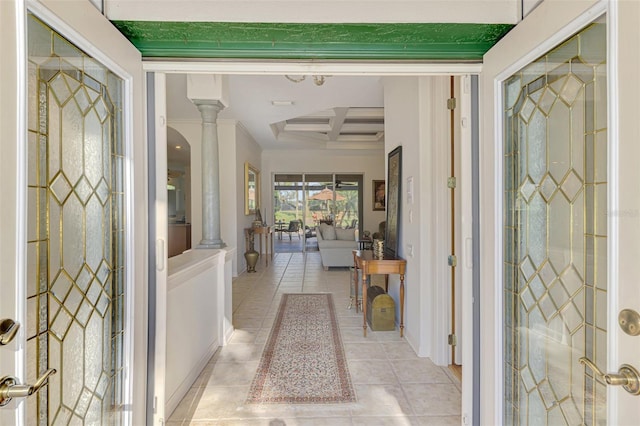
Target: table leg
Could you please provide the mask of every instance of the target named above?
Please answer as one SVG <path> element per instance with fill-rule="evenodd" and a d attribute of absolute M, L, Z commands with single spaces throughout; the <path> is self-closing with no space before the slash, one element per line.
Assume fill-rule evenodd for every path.
<path fill-rule="evenodd" d="M 400 337 L 403 337 L 404 325 L 404 274 L 400 274 Z"/>
<path fill-rule="evenodd" d="M 267 233 L 265 236 L 265 266 L 268 266 L 270 252 L 269 252 L 271 244 L 270 235 Z"/>
<path fill-rule="evenodd" d="M 354 265 L 354 277 L 352 281 L 352 283 L 354 287 L 355 310 L 356 314 L 357 313 L 359 312 L 358 301 L 358 283 L 358 270 L 357 265 Z"/>
<path fill-rule="evenodd" d="M 271 259 L 273 262 L 274 252 L 274 240 L 273 242 L 274 237 L 273 233 L 270 233 L 269 236 L 271 244 Z"/>
<path fill-rule="evenodd" d="M 258 255 L 262 256 L 263 254 L 263 242 L 264 234 L 260 234 L 260 239 L 259 237 L 260 245 L 260 254 Z"/>
<path fill-rule="evenodd" d="M 366 314 L 367 306 L 367 291 L 366 280 L 367 278 L 364 269 L 362 271 L 362 301 L 363 323 L 363 336 L 366 337 L 367 333 L 367 318 Z"/>
<path fill-rule="evenodd" d="M 387 273 L 385 276 L 385 291 L 388 295 L 389 281 L 389 276 Z"/>

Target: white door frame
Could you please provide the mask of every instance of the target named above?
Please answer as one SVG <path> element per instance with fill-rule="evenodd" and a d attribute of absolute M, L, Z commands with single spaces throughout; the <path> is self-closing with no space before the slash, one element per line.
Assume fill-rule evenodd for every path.
<path fill-rule="evenodd" d="M 469 75 L 479 75 L 483 64 L 411 63 L 367 63 L 349 62 L 335 63 L 283 61 L 274 62 L 262 61 L 232 61 L 228 62 L 206 61 L 185 62 L 175 61 L 151 61 L 142 63 L 146 72 L 194 74 L 199 73 L 245 75 L 275 75 L 318 74 L 360 76 L 366 75 L 387 76 L 410 76 L 414 77 L 433 76 L 468 76 L 461 80 L 470 81 Z M 462 309 L 465 331 L 463 337 L 463 358 L 465 362 L 463 370 L 463 397 L 461 415 L 470 421 L 473 413 L 473 396 L 472 391 L 473 369 L 472 363 L 473 357 L 471 318 L 473 310 L 472 291 L 472 260 L 464 257 L 472 257 L 471 244 L 467 244 L 468 249 L 459 254 L 462 284 Z M 429 348 L 433 357 L 437 353 L 449 353 L 448 347 L 435 349 L 432 342 L 446 342 L 451 313 L 450 291 L 446 290 L 425 295 L 421 290 L 421 309 L 429 310 L 431 306 L 440 306 L 446 308 L 433 313 L 437 318 L 428 331 L 429 341 L 421 342 L 423 347 Z M 471 186 L 467 185 L 467 189 L 460 194 L 463 200 L 457 214 L 462 215 L 466 225 L 461 230 L 459 239 L 470 242 L 472 238 Z M 471 179 L 471 129 L 464 129 L 461 134 L 462 151 L 470 150 L 457 155 L 467 156 L 461 167 L 461 183 L 465 178 Z M 470 102 L 471 94 L 467 91 L 461 91 L 462 114 L 470 121 Z M 433 261 L 425 258 L 423 253 L 423 258 L 415 260 L 422 263 Z M 437 229 L 438 223 L 432 223 L 432 229 Z M 444 205 L 445 215 L 449 207 Z"/>

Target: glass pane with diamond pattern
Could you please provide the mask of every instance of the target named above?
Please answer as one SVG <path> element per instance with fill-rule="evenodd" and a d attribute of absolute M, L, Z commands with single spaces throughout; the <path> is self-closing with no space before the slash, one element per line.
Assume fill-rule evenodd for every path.
<path fill-rule="evenodd" d="M 606 385 L 578 362 L 584 355 L 600 366 L 606 366 L 606 267 L 607 144 L 606 77 L 606 30 L 604 21 L 598 21 L 513 75 L 504 82 L 504 241 L 504 386 L 505 398 L 504 423 L 526 425 L 594 425 L 606 423 Z"/>
<path fill-rule="evenodd" d="M 58 371 L 36 397 L 27 399 L 27 422 L 34 425 L 65 424 L 122 424 L 123 386 L 122 346 L 124 329 L 123 306 L 126 296 L 115 279 L 124 275 L 123 248 L 124 225 L 121 187 L 116 188 L 116 182 L 123 182 L 122 170 L 121 117 L 123 81 L 32 15 L 28 19 L 29 56 L 28 74 L 28 184 L 29 206 L 28 245 L 28 341 L 27 346 L 28 382 L 32 383 L 50 367 Z"/>

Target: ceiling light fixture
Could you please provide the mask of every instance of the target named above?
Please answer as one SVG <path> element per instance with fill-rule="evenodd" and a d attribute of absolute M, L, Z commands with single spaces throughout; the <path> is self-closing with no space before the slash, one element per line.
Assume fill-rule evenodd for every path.
<path fill-rule="evenodd" d="M 290 106 L 294 104 L 294 101 L 288 100 L 272 100 L 271 102 L 273 106 Z"/>
<path fill-rule="evenodd" d="M 313 78 L 314 82 L 315 85 L 319 86 L 323 85 L 325 81 L 325 77 L 321 75 L 319 76 L 315 76 L 314 74 Z"/>
<path fill-rule="evenodd" d="M 299 83 L 305 80 L 306 78 L 306 76 L 304 75 L 299 78 L 295 78 L 288 75 L 285 75 L 285 79 L 286 78 L 292 82 L 297 83 Z"/>
<path fill-rule="evenodd" d="M 321 75 L 312 75 L 313 81 L 316 86 L 321 86 L 324 84 L 325 80 L 325 76 Z M 285 75 L 285 79 L 286 78 L 290 81 L 295 83 L 299 83 L 305 80 L 306 79 L 306 75 L 304 75 L 298 78 L 292 77 L 288 75 Z"/>

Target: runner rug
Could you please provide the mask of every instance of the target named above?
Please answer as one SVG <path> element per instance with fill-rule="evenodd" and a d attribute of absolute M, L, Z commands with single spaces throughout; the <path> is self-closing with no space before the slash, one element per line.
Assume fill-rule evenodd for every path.
<path fill-rule="evenodd" d="M 248 395 L 247 403 L 260 404 L 285 403 L 292 404 L 335 403 L 347 403 L 356 401 L 355 393 L 352 386 L 336 317 L 334 304 L 331 294 L 283 294 L 278 312 Z"/>

